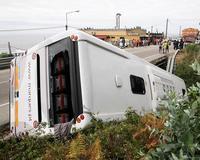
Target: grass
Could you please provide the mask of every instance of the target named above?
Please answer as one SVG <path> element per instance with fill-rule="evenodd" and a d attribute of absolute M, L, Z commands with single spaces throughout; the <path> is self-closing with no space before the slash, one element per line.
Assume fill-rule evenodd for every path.
<path fill-rule="evenodd" d="M 126 119 L 122 121 L 112 121 L 104 123 L 99 120 L 93 119 L 92 125 L 87 129 L 81 131 L 77 133 L 66 139 L 57 139 L 52 136 L 36 137 L 30 137 L 26 136 L 19 138 L 13 138 L 9 140 L 0 140 L 0 159 L 14 159 L 18 160 L 25 159 L 44 159 L 48 160 L 61 159 L 75 159 L 88 160 L 119 159 L 126 159 L 130 160 L 142 158 L 148 151 L 156 147 L 159 143 L 158 138 L 158 134 L 152 134 L 150 127 L 159 129 L 157 130 L 162 130 L 163 126 L 163 121 L 152 114 L 150 114 L 143 116 L 138 115 L 133 111 L 129 109 L 126 114 Z"/>
<path fill-rule="evenodd" d="M 198 45 L 192 44 L 187 46 L 185 46 L 187 47 L 183 50 L 178 55 L 176 59 L 176 70 L 175 74 L 181 78 L 185 81 L 187 87 L 190 87 L 191 85 L 197 83 L 195 82 L 200 82 L 200 77 L 197 75 L 196 74 L 190 66 L 193 62 L 194 64 L 195 58 L 198 61 L 200 61 L 200 46 Z"/>

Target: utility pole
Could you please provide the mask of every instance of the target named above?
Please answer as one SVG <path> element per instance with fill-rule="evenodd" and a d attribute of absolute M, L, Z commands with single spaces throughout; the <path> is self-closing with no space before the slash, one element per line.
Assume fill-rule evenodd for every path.
<path fill-rule="evenodd" d="M 153 26 L 151 26 L 151 33 L 153 33 Z"/>
<path fill-rule="evenodd" d="M 179 37 L 181 37 L 181 30 L 182 30 L 180 25 L 179 30 Z"/>
<path fill-rule="evenodd" d="M 121 13 L 117 13 L 116 16 L 116 24 L 115 29 L 120 29 L 120 17 L 122 14 Z"/>
<path fill-rule="evenodd" d="M 76 11 L 72 11 L 66 12 L 66 27 L 65 25 L 67 31 L 68 27 L 68 14 L 77 13 L 81 11 L 79 10 L 74 10 Z"/>
<path fill-rule="evenodd" d="M 165 38 L 167 38 L 168 30 L 168 21 L 169 21 L 167 17 L 166 23 L 166 27 Z"/>
<path fill-rule="evenodd" d="M 9 41 L 8 44 L 9 54 L 12 54 L 11 50 L 11 46 Z"/>

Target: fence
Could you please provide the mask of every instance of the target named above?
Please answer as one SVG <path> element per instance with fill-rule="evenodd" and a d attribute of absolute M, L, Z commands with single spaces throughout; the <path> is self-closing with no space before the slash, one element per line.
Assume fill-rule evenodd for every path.
<path fill-rule="evenodd" d="M 13 58 L 14 57 L 9 57 L 5 58 L 0 58 L 0 69 L 6 69 L 10 67 L 10 63 Z"/>

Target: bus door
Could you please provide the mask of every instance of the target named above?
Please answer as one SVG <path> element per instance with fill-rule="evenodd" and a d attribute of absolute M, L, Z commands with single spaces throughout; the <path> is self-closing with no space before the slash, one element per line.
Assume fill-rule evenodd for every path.
<path fill-rule="evenodd" d="M 74 118 L 75 118 L 80 114 L 83 112 L 82 105 L 81 89 L 80 82 L 79 61 L 78 57 L 78 53 L 77 42 L 72 41 L 70 38 L 66 38 L 53 44 L 48 47 L 49 58 L 50 76 L 51 99 L 50 114 L 50 125 L 53 126 L 54 124 L 65 123 L 70 121 Z"/>

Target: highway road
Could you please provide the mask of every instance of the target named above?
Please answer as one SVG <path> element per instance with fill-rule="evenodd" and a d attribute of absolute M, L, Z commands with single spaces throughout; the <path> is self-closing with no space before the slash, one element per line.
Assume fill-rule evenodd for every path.
<path fill-rule="evenodd" d="M 8 122 L 9 112 L 8 102 L 9 100 L 9 82 L 8 84 L 9 76 L 9 69 L 5 69 L 7 70 L 0 70 L 0 126 L 5 123 Z M 150 62 L 151 60 L 156 59 L 164 55 L 158 51 L 158 46 L 145 46 L 147 47 L 130 48 L 124 49 L 127 51 L 135 55 L 145 59 Z M 170 52 L 174 52 L 171 48 Z"/>
<path fill-rule="evenodd" d="M 158 46 L 156 45 L 157 46 L 152 46 L 140 47 L 130 48 L 124 49 L 127 51 L 139 57 L 144 58 L 149 57 L 153 55 L 160 54 L 158 55 L 163 55 L 159 53 Z"/>
<path fill-rule="evenodd" d="M 7 70 L 0 70 L 0 127 L 3 124 L 8 123 L 9 115 L 9 109 L 8 105 L 9 97 L 9 69 L 5 69 Z"/>
<path fill-rule="evenodd" d="M 155 45 L 151 46 L 141 47 L 130 48 L 124 49 L 127 51 L 135 55 L 148 61 L 148 62 L 152 62 L 153 60 L 161 58 L 161 57 L 165 55 L 163 53 L 159 53 L 159 46 Z M 168 56 L 169 55 L 172 53 L 176 53 L 175 52 L 172 47 L 171 45 L 169 52 Z"/>

